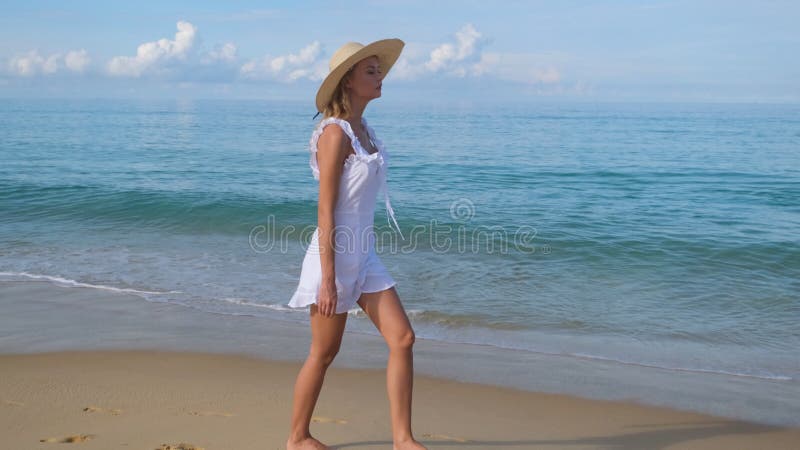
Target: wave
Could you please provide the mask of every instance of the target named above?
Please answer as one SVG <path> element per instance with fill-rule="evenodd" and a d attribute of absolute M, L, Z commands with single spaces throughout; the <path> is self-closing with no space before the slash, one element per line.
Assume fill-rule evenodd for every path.
<path fill-rule="evenodd" d="M 123 190 L 102 186 L 66 184 L 60 185 L 43 185 L 0 182 L 0 201 L 4 206 L 3 222 L 29 221 L 39 219 L 49 221 L 75 222 L 84 225 L 100 224 L 136 228 L 148 227 L 173 231 L 241 233 L 264 221 L 269 214 L 279 223 L 311 222 L 314 218 L 315 208 L 310 201 L 272 201 L 236 193 L 217 193 L 198 191 L 176 191 L 149 189 Z"/>
<path fill-rule="evenodd" d="M 0 276 L 13 277 L 23 277 L 28 279 L 48 281 L 61 286 L 72 287 L 80 287 L 98 289 L 122 293 L 128 293 L 138 295 L 150 295 L 171 294 L 182 293 L 182 291 L 153 291 L 129 288 L 121 288 L 113 286 L 85 283 L 70 279 L 56 276 L 33 274 L 25 272 L 0 272 Z"/>
<path fill-rule="evenodd" d="M 541 355 L 592 360 L 671 371 L 750 378 L 774 381 L 793 381 L 794 377 L 787 375 L 765 371 L 742 371 L 723 369 L 661 364 L 582 352 L 558 351 L 549 351 L 515 345 L 508 345 L 498 340 L 486 339 L 484 333 L 517 333 L 528 329 L 514 324 L 502 323 L 488 316 L 459 314 L 449 314 L 431 310 L 409 309 L 407 313 L 410 319 L 417 324 L 417 337 L 448 343 L 486 346 L 507 350 L 519 351 Z M 99 284 L 85 283 L 63 277 L 22 272 L 0 272 L 0 277 L 21 277 L 27 279 L 42 280 L 66 287 L 83 287 L 137 295 L 149 301 L 152 295 L 179 294 L 184 293 L 178 290 L 158 291 L 130 288 L 123 288 Z M 258 303 L 246 298 L 236 297 L 224 297 L 217 300 L 228 304 L 269 311 L 295 314 L 299 312 L 307 315 L 307 308 L 299 309 L 290 308 L 283 304 Z M 236 316 L 256 316 L 277 318 L 273 315 L 252 313 L 242 310 L 208 311 L 202 308 L 194 308 L 209 313 Z M 463 335 L 463 330 L 483 330 L 479 337 L 473 339 L 454 336 Z M 349 311 L 349 316 L 357 318 L 367 318 L 361 309 L 356 307 Z M 179 303 L 184 306 L 194 307 L 190 304 Z M 173 301 L 166 298 L 167 303 Z"/>

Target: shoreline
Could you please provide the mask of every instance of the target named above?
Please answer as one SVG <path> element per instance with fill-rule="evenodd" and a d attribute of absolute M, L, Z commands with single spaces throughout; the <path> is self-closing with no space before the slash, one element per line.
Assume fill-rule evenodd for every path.
<path fill-rule="evenodd" d="M 0 301 L 5 309 L 0 321 L 0 354 L 35 354 L 65 351 L 168 351 L 228 354 L 259 358 L 266 361 L 299 364 L 305 359 L 310 339 L 309 325 L 277 321 L 258 317 L 207 313 L 184 305 L 149 302 L 135 295 L 83 287 L 63 287 L 44 281 L 0 281 Z M 415 375 L 435 377 L 443 382 L 467 382 L 534 393 L 563 395 L 593 401 L 620 401 L 644 407 L 666 407 L 678 412 L 697 413 L 758 424 L 799 428 L 799 424 L 790 422 L 784 414 L 768 415 L 769 411 L 798 408 L 792 398 L 780 390 L 786 384 L 718 375 L 683 373 L 554 355 L 540 355 L 485 346 L 418 339 L 415 348 Z M 350 369 L 383 370 L 388 351 L 381 337 L 352 331 L 353 322 L 349 318 L 342 348 L 333 366 Z M 756 405 L 742 393 L 754 386 L 763 389 L 775 388 L 773 404 Z"/>

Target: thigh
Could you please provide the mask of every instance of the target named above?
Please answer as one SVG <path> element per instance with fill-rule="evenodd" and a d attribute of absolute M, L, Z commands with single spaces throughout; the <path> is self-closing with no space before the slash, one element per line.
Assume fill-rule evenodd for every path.
<path fill-rule="evenodd" d="M 395 286 L 389 288 L 381 291 L 369 293 L 362 293 L 358 301 L 359 305 L 375 325 L 390 346 L 397 344 L 404 345 L 414 341 L 414 333 L 406 312 L 401 302 Z"/>
<path fill-rule="evenodd" d="M 317 356 L 331 356 L 338 352 L 342 339 L 345 328 L 347 317 L 347 312 L 335 314 L 331 317 L 327 317 L 320 313 L 316 304 L 310 304 L 310 316 L 312 340 L 311 345 L 311 353 Z"/>

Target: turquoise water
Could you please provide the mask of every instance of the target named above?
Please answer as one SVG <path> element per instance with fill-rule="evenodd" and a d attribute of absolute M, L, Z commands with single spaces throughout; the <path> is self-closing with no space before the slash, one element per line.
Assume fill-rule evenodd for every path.
<path fill-rule="evenodd" d="M 800 378 L 800 143 L 800 105 L 676 104 L 573 104 L 434 107 L 373 104 L 364 113 L 391 154 L 389 181 L 392 204 L 406 241 L 390 231 L 382 201 L 375 206 L 380 235 L 378 253 L 398 283 L 398 291 L 420 337 L 700 373 L 721 373 L 795 385 Z M 305 324 L 308 312 L 285 308 L 299 277 L 304 248 L 316 223 L 316 185 L 308 165 L 308 140 L 314 125 L 312 108 L 305 104 L 232 101 L 3 100 L 0 104 L 0 279 L 47 279 L 60 284 L 127 290 L 153 302 L 173 302 L 216 313 L 259 316 Z M 348 319 L 357 330 L 377 333 L 359 310 Z"/>

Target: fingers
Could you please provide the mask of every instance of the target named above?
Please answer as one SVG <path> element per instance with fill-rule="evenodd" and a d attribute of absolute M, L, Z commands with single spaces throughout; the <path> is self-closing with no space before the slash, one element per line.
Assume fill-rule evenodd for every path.
<path fill-rule="evenodd" d="M 319 313 L 326 317 L 333 317 L 335 314 L 336 306 L 338 303 L 338 296 L 336 292 L 326 295 L 321 290 L 318 299 L 317 306 L 318 304 Z"/>
<path fill-rule="evenodd" d="M 329 317 L 333 317 L 335 315 L 336 311 L 336 307 L 338 303 L 338 295 L 337 297 L 336 295 L 331 298 L 331 302 L 329 307 L 330 313 Z"/>
<path fill-rule="evenodd" d="M 323 316 L 328 317 L 330 317 L 330 305 L 328 301 L 324 301 L 322 307 L 322 312 Z"/>
<path fill-rule="evenodd" d="M 337 303 L 337 299 L 335 298 L 320 300 L 318 303 L 319 312 L 326 317 L 332 317 L 334 316 Z"/>
<path fill-rule="evenodd" d="M 328 312 L 328 317 L 333 317 L 335 314 L 336 306 L 338 302 L 336 297 L 332 297 L 329 301 L 328 308 L 329 314 Z"/>

